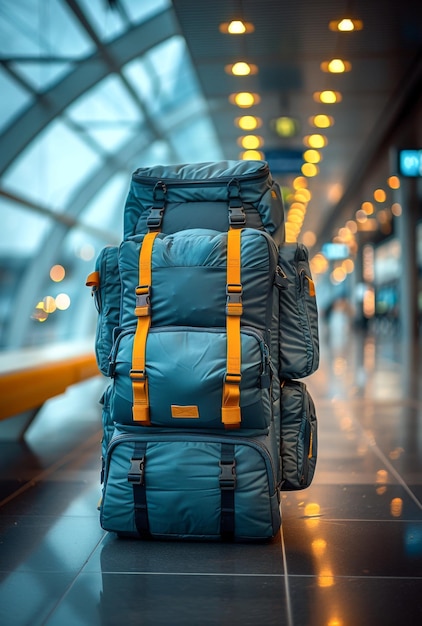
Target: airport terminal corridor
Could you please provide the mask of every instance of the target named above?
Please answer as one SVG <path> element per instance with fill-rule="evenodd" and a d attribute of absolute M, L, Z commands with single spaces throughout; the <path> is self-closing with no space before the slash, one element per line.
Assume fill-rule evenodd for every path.
<path fill-rule="evenodd" d="M 367 626 L 417 624 L 422 613 L 422 443 L 420 398 L 406 396 L 406 375 L 399 363 L 401 343 L 389 333 L 371 333 L 349 328 L 346 320 L 332 319 L 330 327 L 322 327 L 321 369 L 307 381 L 317 406 L 319 429 L 319 454 L 314 482 L 307 490 L 282 494 L 282 525 L 280 534 L 268 544 L 199 543 L 125 540 L 101 530 L 98 517 L 101 422 L 98 400 L 105 382 L 98 378 L 70 388 L 66 394 L 48 402 L 29 430 L 24 443 L 1 442 L 0 507 L 0 622 L 6 626 L 84 626 L 125 624 L 198 626 L 203 625 Z"/>

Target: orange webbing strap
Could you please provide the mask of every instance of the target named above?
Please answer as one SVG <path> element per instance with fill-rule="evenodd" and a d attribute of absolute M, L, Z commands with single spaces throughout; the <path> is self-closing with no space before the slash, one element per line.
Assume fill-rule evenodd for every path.
<path fill-rule="evenodd" d="M 240 324 L 241 316 L 243 312 L 241 274 L 241 229 L 232 229 L 227 232 L 227 282 L 226 291 L 227 295 L 226 314 L 227 354 L 227 368 L 223 388 L 222 421 L 226 428 L 239 428 L 241 422 L 240 399 L 241 364 L 241 345 Z"/>
<path fill-rule="evenodd" d="M 137 326 L 134 338 L 132 357 L 132 368 L 130 371 L 130 377 L 132 382 L 133 394 L 133 420 L 146 425 L 150 424 L 149 410 L 148 387 L 146 372 L 146 346 L 147 338 L 151 322 L 151 306 L 150 302 L 151 292 L 152 273 L 151 269 L 152 265 L 152 253 L 154 241 L 159 232 L 153 232 L 145 235 L 140 251 L 139 260 L 139 285 L 135 288 L 136 298 L 135 314 L 137 317 Z"/>

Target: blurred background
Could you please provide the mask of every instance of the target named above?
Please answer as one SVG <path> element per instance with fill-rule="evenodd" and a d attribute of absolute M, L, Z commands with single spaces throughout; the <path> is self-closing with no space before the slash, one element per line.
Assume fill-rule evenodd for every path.
<path fill-rule="evenodd" d="M 122 213 L 132 171 L 141 166 L 227 159 L 266 159 L 284 192 L 288 241 L 301 241 L 309 247 L 321 314 L 325 316 L 346 314 L 355 325 L 379 333 L 415 339 L 422 305 L 421 269 L 422 265 L 421 185 L 422 163 L 422 3 L 410 0 L 377 2 L 244 0 L 216 0 L 211 3 L 178 0 L 0 0 L 0 347 L 1 351 L 93 336 L 96 314 L 84 282 L 101 247 L 121 241 Z"/>

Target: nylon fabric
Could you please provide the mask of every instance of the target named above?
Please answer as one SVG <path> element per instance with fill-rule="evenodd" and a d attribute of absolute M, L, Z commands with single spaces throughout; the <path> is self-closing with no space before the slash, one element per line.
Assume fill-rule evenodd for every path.
<path fill-rule="evenodd" d="M 98 256 L 95 265 L 95 271 L 88 276 L 86 284 L 92 288 L 92 293 L 98 313 L 98 317 L 96 329 L 95 348 L 96 360 L 101 373 L 105 375 L 109 375 L 109 358 L 113 343 L 113 337 L 114 329 L 119 326 L 120 314 L 121 286 L 118 270 L 118 248 L 110 246 L 103 249 Z"/>
<path fill-rule="evenodd" d="M 293 379 L 302 378 L 310 375 L 317 369 L 319 362 L 318 312 L 315 292 L 310 287 L 311 271 L 309 266 L 307 250 L 302 244 L 285 244 L 280 248 L 279 257 L 279 266 L 285 278 L 285 284 L 279 289 L 279 317 L 280 321 L 279 366 L 280 379 Z"/>
<path fill-rule="evenodd" d="M 157 426 L 180 428 L 224 428 L 221 419 L 223 381 L 226 371 L 226 334 L 224 329 L 217 328 L 212 329 L 163 327 L 159 329 L 150 328 L 146 348 L 146 370 L 148 382 L 150 424 Z M 270 369 L 265 353 L 265 346 L 262 336 L 252 329 L 242 328 L 241 336 L 242 348 L 242 359 L 240 395 L 241 423 L 243 428 L 267 429 L 272 419 L 271 389 L 261 385 L 261 373 Z M 115 392 L 113 399 L 113 418 L 120 424 L 132 425 L 132 385 L 129 377 L 134 332 L 130 330 L 120 336 L 117 349 L 113 359 Z M 172 418 L 172 405 L 198 407 L 199 418 Z"/>
<path fill-rule="evenodd" d="M 307 488 L 311 483 L 315 472 L 317 453 L 317 421 L 314 403 L 305 384 L 300 381 L 285 381 L 282 386 L 281 393 L 281 441 L 282 475 L 281 490 L 295 490 Z"/>
<path fill-rule="evenodd" d="M 202 163 L 162 166 L 139 169 L 134 173 L 125 208 L 124 221 L 124 240 L 138 232 L 147 232 L 146 220 L 154 199 L 154 185 L 161 180 L 166 186 L 165 200 L 166 206 L 163 216 L 162 231 L 168 233 L 182 230 L 187 226 L 200 228 L 205 225 L 225 232 L 228 228 L 228 182 L 234 179 L 239 186 L 243 205 L 246 213 L 246 227 L 263 228 L 272 235 L 279 244 L 284 240 L 284 210 L 279 185 L 273 180 L 266 163 L 262 161 L 223 161 L 216 163 Z M 225 211 L 208 212 L 208 203 L 225 203 Z M 192 211 L 188 208 L 189 222 L 184 215 L 184 208 L 196 202 L 198 210 Z M 167 214 L 167 209 L 172 205 L 176 208 L 179 203 L 183 204 L 183 211 L 172 211 Z"/>
<path fill-rule="evenodd" d="M 185 440 L 175 442 L 170 434 L 162 434 L 159 440 L 148 438 L 147 459 L 145 466 L 145 480 L 148 509 L 149 531 L 154 538 L 204 538 L 220 540 L 221 500 L 220 477 L 221 441 L 227 440 L 209 439 L 187 435 Z M 280 513 L 277 499 L 275 477 L 267 446 L 269 435 L 258 439 L 234 440 L 236 468 L 235 523 L 235 540 L 268 539 L 276 533 L 280 524 Z M 132 485 L 126 480 L 136 440 L 143 439 L 142 435 L 117 435 L 111 444 L 107 462 L 100 518 L 102 526 L 105 530 L 137 536 L 134 514 Z"/>
<path fill-rule="evenodd" d="M 227 234 L 197 228 L 172 235 L 158 235 L 154 243 L 152 265 L 154 288 L 152 295 L 152 326 L 178 325 L 212 327 L 225 326 L 227 243 Z M 274 243 L 266 233 L 243 228 L 241 242 L 243 297 L 243 310 L 242 323 L 247 326 L 253 326 L 263 331 L 271 325 L 271 306 L 274 275 L 278 253 Z M 141 236 L 122 243 L 119 252 L 119 270 L 122 282 L 122 327 L 128 327 L 136 324 L 134 286 L 138 279 L 139 248 L 143 240 Z"/>

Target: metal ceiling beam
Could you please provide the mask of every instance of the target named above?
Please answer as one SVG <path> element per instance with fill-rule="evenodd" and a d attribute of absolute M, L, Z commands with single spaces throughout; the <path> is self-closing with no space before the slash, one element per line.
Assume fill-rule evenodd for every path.
<path fill-rule="evenodd" d="M 25 111 L 7 127 L 0 137 L 0 141 L 4 148 L 0 152 L 0 177 L 6 170 L 35 137 L 55 118 L 61 114 L 70 104 L 100 81 L 110 74 L 110 64 L 101 52 L 97 52 L 80 62 L 66 77 L 37 98 L 36 102 Z M 176 18 L 172 9 L 168 9 L 133 28 L 120 37 L 107 44 L 107 57 L 113 58 L 113 68 L 120 68 L 132 60 L 144 54 L 150 49 L 174 35 L 180 33 Z"/>

